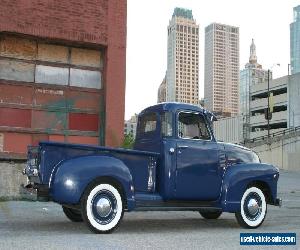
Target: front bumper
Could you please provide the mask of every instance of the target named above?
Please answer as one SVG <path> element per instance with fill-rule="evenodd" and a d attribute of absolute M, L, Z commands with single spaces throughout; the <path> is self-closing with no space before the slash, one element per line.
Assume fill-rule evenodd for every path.
<path fill-rule="evenodd" d="M 280 198 L 276 198 L 274 204 L 276 206 L 277 206 L 281 207 L 282 205 L 282 199 Z"/>

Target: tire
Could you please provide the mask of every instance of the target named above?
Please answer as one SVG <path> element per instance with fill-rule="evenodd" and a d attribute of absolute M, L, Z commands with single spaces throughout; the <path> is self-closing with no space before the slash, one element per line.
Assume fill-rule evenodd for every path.
<path fill-rule="evenodd" d="M 98 183 L 88 187 L 83 196 L 81 204 L 82 206 L 82 213 L 83 219 L 88 226 L 91 231 L 95 233 L 110 233 L 116 229 L 119 225 L 123 216 L 124 212 L 124 207 L 122 197 L 120 192 L 114 185 L 107 183 Z"/>
<path fill-rule="evenodd" d="M 199 210 L 199 212 L 203 218 L 208 219 L 217 219 L 221 216 L 222 212 L 223 211 L 209 212 L 200 212 Z"/>
<path fill-rule="evenodd" d="M 77 210 L 63 206 L 62 207 L 63 211 L 67 218 L 73 222 L 81 222 L 83 221 L 81 213 L 79 210 Z"/>
<path fill-rule="evenodd" d="M 256 187 L 247 188 L 242 197 L 240 211 L 235 213 L 236 218 L 240 226 L 244 228 L 253 229 L 258 228 L 263 222 L 266 216 L 267 212 L 267 205 L 265 196 L 261 189 L 260 189 Z"/>

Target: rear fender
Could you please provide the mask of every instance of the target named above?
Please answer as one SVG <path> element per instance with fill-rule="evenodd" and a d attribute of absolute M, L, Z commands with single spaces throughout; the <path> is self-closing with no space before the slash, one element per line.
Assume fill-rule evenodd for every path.
<path fill-rule="evenodd" d="M 98 178 L 103 177 L 111 178 L 122 186 L 127 204 L 128 210 L 134 209 L 134 196 L 132 176 L 127 166 L 123 162 L 116 158 L 109 156 L 85 156 L 67 160 L 58 164 L 53 170 L 50 178 L 49 185 L 50 195 L 53 201 L 63 204 L 78 204 L 83 193 L 86 188 L 90 183 Z"/>
<path fill-rule="evenodd" d="M 224 175 L 222 188 L 221 201 L 222 210 L 226 212 L 236 212 L 240 210 L 240 203 L 242 196 L 248 185 L 254 182 L 262 182 L 266 184 L 269 188 L 271 192 L 272 200 L 275 201 L 277 194 L 277 183 L 279 175 L 278 169 L 271 165 L 267 164 L 253 163 L 247 164 L 238 164 L 228 167 Z"/>

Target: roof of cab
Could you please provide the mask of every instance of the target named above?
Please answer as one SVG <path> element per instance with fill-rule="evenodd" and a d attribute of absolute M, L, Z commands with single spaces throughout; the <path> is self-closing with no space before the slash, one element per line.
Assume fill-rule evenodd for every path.
<path fill-rule="evenodd" d="M 183 103 L 175 102 L 163 102 L 149 107 L 143 110 L 140 114 L 142 114 L 146 112 L 153 112 L 170 111 L 175 112 L 178 110 L 187 110 L 199 112 L 204 112 L 205 110 L 205 109 L 195 105 Z"/>

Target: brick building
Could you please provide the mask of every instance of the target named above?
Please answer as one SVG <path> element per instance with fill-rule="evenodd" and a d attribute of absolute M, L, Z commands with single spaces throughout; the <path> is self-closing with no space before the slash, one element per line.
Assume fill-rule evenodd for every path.
<path fill-rule="evenodd" d="M 1 0 L 0 13 L 0 158 L 24 158 L 28 144 L 36 144 L 41 140 L 47 140 L 115 146 L 120 145 L 123 137 L 124 123 L 126 40 L 126 0 L 59 0 Z"/>

